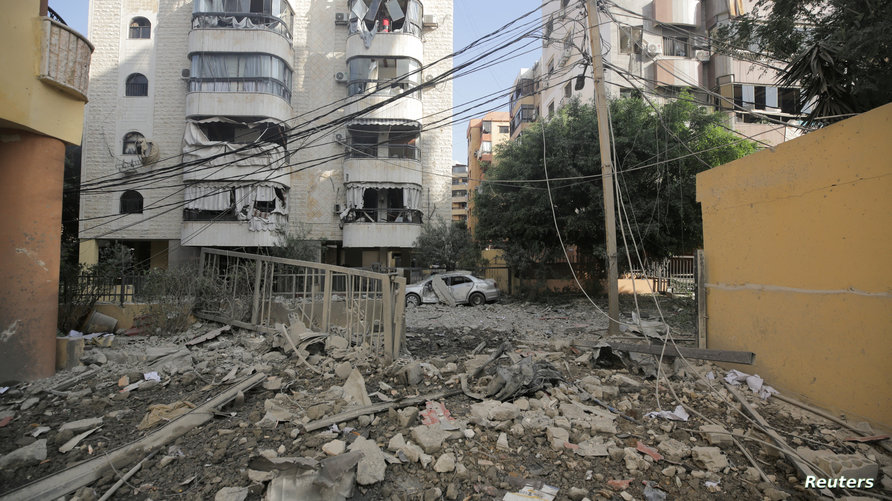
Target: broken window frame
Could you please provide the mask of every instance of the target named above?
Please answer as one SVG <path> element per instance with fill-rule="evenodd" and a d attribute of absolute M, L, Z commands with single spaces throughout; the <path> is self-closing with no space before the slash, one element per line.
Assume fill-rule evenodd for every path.
<path fill-rule="evenodd" d="M 418 60 L 408 57 L 378 57 L 361 56 L 351 58 L 347 61 L 348 77 L 348 96 L 367 93 L 375 93 L 386 96 L 395 96 L 419 87 L 421 83 L 421 64 Z M 421 98 L 415 93 L 410 93 L 410 97 Z"/>
<path fill-rule="evenodd" d="M 144 153 L 143 149 L 147 143 L 144 135 L 136 131 L 130 131 L 123 136 L 122 154 L 127 155 L 141 155 Z"/>
<path fill-rule="evenodd" d="M 131 19 L 129 26 L 128 35 L 129 39 L 151 39 L 151 23 L 146 17 L 135 17 Z"/>
<path fill-rule="evenodd" d="M 206 28 L 215 29 L 219 28 L 228 29 L 264 29 L 273 31 L 291 40 L 292 36 L 294 13 L 287 0 L 195 0 L 193 6 L 193 18 L 192 25 L 193 29 L 201 29 Z"/>
<path fill-rule="evenodd" d="M 643 35 L 643 26 L 619 26 L 619 39 L 620 43 L 619 52 L 623 54 L 641 54 Z"/>
<path fill-rule="evenodd" d="M 423 30 L 423 4 L 418 0 L 350 0 L 348 4 L 349 18 L 349 35 L 359 34 L 365 36 L 373 36 L 377 34 L 401 33 L 413 35 L 420 38 Z M 385 27 L 385 19 L 389 26 Z"/>
<path fill-rule="evenodd" d="M 693 57 L 693 53 L 691 49 L 691 45 L 688 37 L 672 36 L 663 35 L 663 55 L 667 56 L 682 57 L 688 58 Z"/>
<path fill-rule="evenodd" d="M 196 52 L 190 55 L 191 69 L 189 84 L 189 92 L 246 92 L 271 94 L 290 102 L 293 72 L 285 60 L 271 54 L 260 53 Z"/>
<path fill-rule="evenodd" d="M 348 128 L 348 134 L 347 157 L 372 159 L 385 158 L 421 161 L 419 144 L 420 138 L 420 132 L 414 128 L 408 128 L 404 130 L 395 130 L 391 127 L 370 126 L 372 127 L 354 127 Z"/>

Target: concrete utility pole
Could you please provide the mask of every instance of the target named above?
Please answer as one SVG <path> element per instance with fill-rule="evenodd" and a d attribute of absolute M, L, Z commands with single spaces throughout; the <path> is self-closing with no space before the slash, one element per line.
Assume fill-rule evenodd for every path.
<path fill-rule="evenodd" d="M 619 331 L 618 276 L 616 238 L 614 190 L 614 183 L 612 157 L 607 109 L 608 105 L 605 86 L 599 20 L 596 0 L 586 0 L 589 29 L 589 36 L 592 53 L 593 72 L 595 89 L 595 101 L 597 114 L 601 164 L 607 253 L 608 265 L 608 293 L 609 335 L 617 335 Z"/>

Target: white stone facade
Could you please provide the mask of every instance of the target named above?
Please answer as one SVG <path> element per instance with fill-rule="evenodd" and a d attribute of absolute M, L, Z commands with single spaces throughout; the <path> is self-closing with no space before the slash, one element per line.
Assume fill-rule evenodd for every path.
<path fill-rule="evenodd" d="M 190 88 L 190 52 L 285 55 L 279 41 L 265 51 L 263 41 L 271 35 L 232 28 L 203 30 L 193 29 L 193 0 L 91 0 L 89 37 L 96 47 L 93 57 L 89 99 L 85 116 L 80 235 L 82 240 L 178 241 L 186 247 L 210 242 L 222 247 L 250 247 L 274 242 L 242 231 L 226 231 L 239 223 L 184 220 L 185 186 L 207 172 L 206 181 L 221 185 L 232 180 L 233 166 L 221 168 L 215 178 L 213 169 L 190 171 L 184 182 L 182 167 L 187 121 L 219 116 L 235 120 L 264 120 L 283 125 L 295 136 L 288 144 L 288 155 L 278 155 L 277 179 L 286 179 L 287 231 L 308 230 L 310 238 L 340 248 L 344 239 L 343 209 L 348 205 L 345 183 L 345 125 L 329 128 L 324 125 L 345 118 L 357 105 L 348 106 L 348 85 L 336 80 L 335 74 L 347 72 L 349 26 L 336 21 L 338 14 L 349 15 L 348 0 L 332 2 L 290 0 L 293 16 L 288 64 L 291 70 L 290 101 L 269 93 L 229 92 Z M 421 181 L 421 197 L 418 205 L 425 219 L 450 217 L 450 191 L 445 179 L 451 176 L 451 132 L 447 127 L 425 129 L 424 125 L 452 115 L 452 83 L 446 82 L 419 92 L 421 105 L 392 104 L 392 109 L 420 117 L 421 133 L 414 145 L 423 153 L 409 179 Z M 435 67 L 423 68 L 423 77 L 437 75 L 452 68 L 452 0 L 425 0 L 422 13 L 436 22 L 426 24 L 412 50 L 416 59 L 419 46 L 423 54 L 422 66 L 443 58 Z M 154 162 L 144 166 L 137 155 L 124 155 L 123 139 L 128 132 L 140 132 L 150 144 Z M 120 196 L 125 189 L 137 190 L 143 197 L 143 213 L 121 214 Z M 125 97 L 127 76 L 137 72 L 148 78 L 148 96 Z M 152 23 L 149 39 L 130 39 L 129 25 L 138 16 Z M 380 237 L 368 238 L 368 246 L 354 240 L 351 246 L 377 251 L 381 261 L 388 258 Z M 94 181 L 112 179 L 115 186 L 91 191 Z M 198 228 L 214 234 L 186 238 Z M 382 164 L 369 172 L 386 172 L 388 167 Z M 405 237 L 400 244 L 385 247 L 407 249 Z M 318 134 L 299 134 L 322 126 Z M 407 168 L 396 164 L 389 169 Z"/>

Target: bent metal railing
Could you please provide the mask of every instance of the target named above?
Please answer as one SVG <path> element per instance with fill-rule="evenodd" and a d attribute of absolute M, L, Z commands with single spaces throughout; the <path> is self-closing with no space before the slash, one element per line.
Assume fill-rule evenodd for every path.
<path fill-rule="evenodd" d="M 211 306 L 195 312 L 197 317 L 270 333 L 276 333 L 275 324 L 300 320 L 310 331 L 337 334 L 356 347 L 366 342 L 374 354 L 388 362 L 398 357 L 405 344 L 405 278 L 391 275 L 318 263 L 207 248 L 201 250 L 201 269 L 204 277 L 214 279 L 223 295 Z"/>

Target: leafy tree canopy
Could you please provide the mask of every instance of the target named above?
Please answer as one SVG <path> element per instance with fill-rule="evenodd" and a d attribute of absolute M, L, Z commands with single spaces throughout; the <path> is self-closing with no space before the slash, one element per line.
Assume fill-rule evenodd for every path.
<path fill-rule="evenodd" d="M 416 249 L 414 254 L 416 261 L 420 266 L 427 267 L 437 266 L 446 268 L 448 270 L 463 269 L 474 270 L 481 261 L 480 249 L 476 246 L 464 221 L 445 221 L 441 218 L 437 218 L 436 222 L 426 222 L 422 228 L 422 232 L 415 244 Z"/>
<path fill-rule="evenodd" d="M 478 223 L 475 232 L 478 240 L 505 248 L 507 263 L 523 276 L 534 276 L 539 263 L 550 262 L 563 256 L 550 209 L 543 160 L 543 138 L 555 213 L 564 243 L 575 246 L 581 256 L 604 256 L 604 221 L 596 115 L 594 107 L 573 101 L 550 120 L 536 123 L 515 141 L 500 144 L 496 152 L 497 161 L 489 170 L 481 192 L 472 194 Z M 754 143 L 740 139 L 721 126 L 722 115 L 700 109 L 685 92 L 679 99 L 661 107 L 659 115 L 645 102 L 638 98 L 621 99 L 610 103 L 620 187 L 636 241 L 647 255 L 654 258 L 692 250 L 702 242 L 700 213 L 695 198 L 695 174 L 708 168 L 728 162 L 755 151 Z"/>
<path fill-rule="evenodd" d="M 734 47 L 758 47 L 760 52 L 771 58 L 788 63 L 778 83 L 784 86 L 800 86 L 802 103 L 815 99 L 815 105 L 808 117 L 808 122 L 826 124 L 840 119 L 818 119 L 824 117 L 864 112 L 892 101 L 892 87 L 888 83 L 892 77 L 892 66 L 889 59 L 892 52 L 892 0 L 759 0 L 750 13 L 733 20 L 719 30 L 718 37 Z"/>

